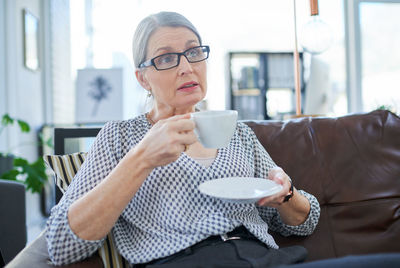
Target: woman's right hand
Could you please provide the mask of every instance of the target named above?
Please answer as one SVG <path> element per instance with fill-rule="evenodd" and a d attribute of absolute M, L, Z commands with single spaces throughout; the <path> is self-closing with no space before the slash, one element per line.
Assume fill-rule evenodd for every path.
<path fill-rule="evenodd" d="M 166 165 L 178 159 L 181 153 L 185 150 L 186 146 L 195 143 L 197 139 L 194 133 L 195 123 L 190 118 L 190 114 L 186 114 L 182 115 L 178 115 L 165 119 L 159 120 L 149 131 L 138 145 L 131 149 L 130 153 L 136 152 L 140 154 L 147 167 L 151 169 L 160 166 Z"/>

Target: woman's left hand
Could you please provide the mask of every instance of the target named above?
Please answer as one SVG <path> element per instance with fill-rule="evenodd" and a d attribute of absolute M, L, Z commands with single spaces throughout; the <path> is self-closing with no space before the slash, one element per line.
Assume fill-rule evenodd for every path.
<path fill-rule="evenodd" d="M 302 224 L 307 218 L 309 214 L 310 208 L 310 203 L 306 197 L 301 194 L 293 187 L 293 196 L 289 202 L 284 202 L 285 197 L 290 193 L 290 187 L 291 185 L 289 176 L 279 167 L 277 167 L 270 170 L 268 174 L 268 179 L 272 180 L 283 186 L 283 189 L 278 193 L 274 195 L 260 199 L 257 203 L 260 206 L 265 206 L 272 207 L 277 209 L 283 222 L 286 224 L 294 226 Z"/>
<path fill-rule="evenodd" d="M 284 172 L 282 168 L 278 167 L 274 167 L 276 168 L 271 169 L 268 174 L 268 179 L 269 179 L 283 186 L 283 189 L 278 193 L 274 195 L 263 198 L 258 201 L 257 204 L 261 206 L 265 206 L 277 208 L 278 207 L 283 203 L 285 198 L 290 192 L 290 187 L 291 185 L 289 176 Z"/>

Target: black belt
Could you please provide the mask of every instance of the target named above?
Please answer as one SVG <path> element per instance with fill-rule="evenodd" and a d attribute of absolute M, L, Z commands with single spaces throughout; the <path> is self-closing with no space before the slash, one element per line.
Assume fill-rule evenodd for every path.
<path fill-rule="evenodd" d="M 244 226 L 241 226 L 236 228 L 232 231 L 225 234 L 219 235 L 215 235 L 211 236 L 206 239 L 199 242 L 187 248 L 172 255 L 151 261 L 147 263 L 143 264 L 137 264 L 132 267 L 138 268 L 142 268 L 152 264 L 162 264 L 167 262 L 178 257 L 184 256 L 189 254 L 193 251 L 199 248 L 210 245 L 214 245 L 220 243 L 232 240 L 239 240 L 243 239 L 248 240 L 255 240 L 260 241 L 256 237 L 247 230 Z"/>

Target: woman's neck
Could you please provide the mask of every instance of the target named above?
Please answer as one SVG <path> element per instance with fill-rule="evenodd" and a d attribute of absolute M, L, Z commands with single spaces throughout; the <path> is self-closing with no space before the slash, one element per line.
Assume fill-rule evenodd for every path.
<path fill-rule="evenodd" d="M 195 108 L 193 105 L 192 107 L 184 108 L 185 109 L 167 108 L 162 109 L 155 107 L 153 107 L 148 114 L 148 117 L 151 122 L 152 120 L 152 123 L 156 123 L 158 121 L 162 119 L 164 119 L 177 115 L 185 114 L 195 112 Z"/>

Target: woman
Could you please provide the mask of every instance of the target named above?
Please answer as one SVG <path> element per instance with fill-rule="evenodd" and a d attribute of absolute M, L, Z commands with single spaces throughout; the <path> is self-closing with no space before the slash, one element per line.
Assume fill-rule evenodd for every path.
<path fill-rule="evenodd" d="M 203 45 L 199 34 L 193 25 L 181 15 L 173 12 L 162 12 L 146 18 L 140 23 L 134 36 L 133 50 L 137 81 L 154 97 L 154 104 L 150 112 L 130 120 L 106 123 L 90 150 L 86 160 L 58 205 L 53 209 L 48 224 L 47 238 L 50 257 L 55 264 L 71 263 L 87 257 L 100 247 L 105 236 L 112 230 L 120 253 L 131 263 L 147 267 L 190 267 L 196 265 L 203 267 L 243 267 L 244 263 L 268 265 L 301 261 L 306 255 L 302 248 L 279 249 L 269 232 L 268 227 L 285 235 L 308 235 L 312 233 L 318 221 L 320 209 L 316 198 L 310 194 L 293 188 L 289 176 L 273 162 L 248 126 L 239 123 L 229 146 L 220 150 L 204 148 L 195 137 L 193 130 L 195 126 L 190 117 L 196 104 L 203 100 L 207 92 L 206 65 L 210 47 Z M 200 183 L 213 179 L 232 176 L 263 177 L 276 181 L 283 186 L 282 191 L 272 196 L 259 200 L 257 204 L 238 204 L 228 203 L 201 194 L 197 188 Z"/>

